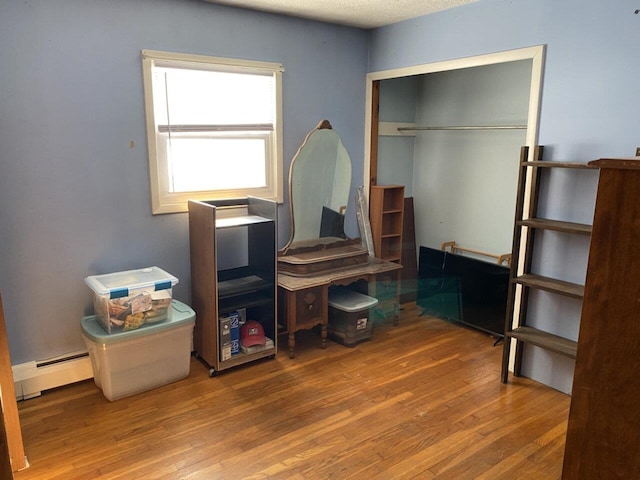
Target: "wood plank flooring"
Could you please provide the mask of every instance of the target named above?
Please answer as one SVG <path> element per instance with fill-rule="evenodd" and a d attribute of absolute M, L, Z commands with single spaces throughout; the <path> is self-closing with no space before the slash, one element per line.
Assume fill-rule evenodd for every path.
<path fill-rule="evenodd" d="M 485 334 L 427 316 L 419 317 L 415 304 L 405 304 L 398 328 L 389 320 L 376 319 L 372 340 L 350 348 L 331 342 L 326 350 L 321 350 L 319 335 L 314 331 L 297 332 L 296 359 L 288 359 L 285 337 L 280 340 L 278 357 L 220 373 L 219 377 L 209 378 L 206 367 L 193 358 L 189 378 L 114 402 L 107 401 L 91 380 L 44 393 L 41 397 L 19 402 L 19 410 L 29 468 L 15 474 L 16 480 L 165 479 L 430 479 L 543 480 L 560 478 L 570 397 L 525 378 L 512 378 L 507 386 L 500 383 L 501 346 L 493 347 L 494 340 Z"/>

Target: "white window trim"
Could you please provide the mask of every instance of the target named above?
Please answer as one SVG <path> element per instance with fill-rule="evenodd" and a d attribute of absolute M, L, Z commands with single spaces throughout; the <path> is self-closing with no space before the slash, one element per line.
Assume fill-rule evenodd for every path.
<path fill-rule="evenodd" d="M 187 212 L 189 199 L 206 200 L 241 198 L 251 195 L 283 203 L 283 165 L 282 114 L 282 65 L 277 63 L 244 60 L 147 50 L 142 50 L 142 58 L 146 123 L 152 212 L 156 214 Z M 198 192 L 176 193 L 169 192 L 166 165 L 160 167 L 158 160 L 158 143 L 156 133 L 158 129 L 155 122 L 152 79 L 152 68 L 154 64 L 162 65 L 164 61 L 170 67 L 182 63 L 188 65 L 193 63 L 214 65 L 218 67 L 226 65 L 230 71 L 240 72 L 262 70 L 276 76 L 276 121 L 274 127 L 275 142 L 271 142 L 272 156 L 273 161 L 267 173 L 267 186 L 263 188 L 247 189 L 220 190 L 213 192 Z"/>

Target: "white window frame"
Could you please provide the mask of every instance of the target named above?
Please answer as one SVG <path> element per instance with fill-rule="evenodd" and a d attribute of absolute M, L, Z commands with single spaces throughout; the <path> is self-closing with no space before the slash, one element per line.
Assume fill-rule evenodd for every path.
<path fill-rule="evenodd" d="M 152 211 L 154 215 L 188 211 L 188 200 L 214 200 L 240 198 L 255 196 L 283 203 L 282 82 L 283 65 L 277 63 L 253 61 L 149 50 L 142 50 L 142 58 L 145 108 Z M 166 149 L 162 145 L 154 109 L 152 74 L 155 65 L 162 66 L 177 66 L 202 70 L 206 69 L 250 73 L 267 73 L 275 76 L 276 114 L 273 134 L 267 143 L 266 167 L 266 187 L 248 188 L 208 191 L 186 192 L 170 192 L 169 187 L 169 167 L 167 163 Z"/>

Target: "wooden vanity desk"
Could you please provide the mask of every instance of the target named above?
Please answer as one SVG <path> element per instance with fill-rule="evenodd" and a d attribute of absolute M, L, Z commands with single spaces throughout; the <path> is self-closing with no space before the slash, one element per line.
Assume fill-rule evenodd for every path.
<path fill-rule="evenodd" d="M 349 285 L 355 282 L 366 285 L 366 294 L 379 299 L 379 307 L 387 311 L 393 308 L 394 316 L 394 324 L 398 323 L 397 313 L 396 309 L 399 285 L 399 271 L 403 268 L 400 264 L 386 261 L 376 258 L 368 257 L 365 263 L 325 270 L 320 272 L 301 276 L 296 276 L 282 272 L 278 272 L 279 302 L 282 320 L 286 326 L 288 335 L 289 358 L 294 358 L 295 340 L 295 334 L 298 330 L 309 329 L 320 324 L 322 348 L 326 348 L 328 316 L 328 291 L 330 286 L 339 285 Z M 391 304 L 390 308 L 385 308 L 385 304 Z"/>
<path fill-rule="evenodd" d="M 359 238 L 348 238 L 344 230 L 344 225 L 351 185 L 351 159 L 338 134 L 327 120 L 322 120 L 306 137 L 291 162 L 289 176 L 291 233 L 289 241 L 278 253 L 277 265 L 278 301 L 278 315 L 280 323 L 287 329 L 288 337 L 289 357 L 294 358 L 295 332 L 321 325 L 322 348 L 326 348 L 329 307 L 328 303 L 329 287 L 336 285 L 349 285 L 354 289 L 378 299 L 378 309 L 386 313 L 392 311 L 397 324 L 397 306 L 399 291 L 399 273 L 401 265 L 370 256 L 368 248 L 364 248 Z"/>

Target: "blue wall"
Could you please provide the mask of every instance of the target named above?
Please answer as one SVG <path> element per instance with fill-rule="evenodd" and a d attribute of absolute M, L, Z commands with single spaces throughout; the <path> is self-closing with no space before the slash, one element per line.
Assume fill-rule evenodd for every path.
<path fill-rule="evenodd" d="M 220 6 L 197 0 L 88 0 L 83 1 L 3 0 L 0 4 L 0 286 L 3 299 L 13 364 L 40 360 L 84 349 L 78 319 L 92 312 L 91 292 L 82 280 L 88 275 L 156 265 L 180 278 L 173 297 L 190 302 L 188 214 L 151 215 L 140 52 L 142 48 L 277 62 L 284 65 L 284 155 L 286 166 L 309 131 L 323 118 L 330 119 L 354 160 L 354 185 L 361 184 L 363 174 L 364 82 L 367 60 L 367 34 L 362 30 Z M 281 245 L 289 237 L 288 208 L 281 207 L 279 235 Z"/>
<path fill-rule="evenodd" d="M 545 159 L 584 161 L 607 156 L 633 156 L 640 143 L 638 79 L 640 75 L 640 15 L 634 15 L 635 5 L 631 2 L 603 0 L 481 0 L 472 4 L 381 28 L 371 32 L 369 48 L 369 71 L 375 72 L 546 44 L 538 143 L 545 146 Z M 555 173 L 543 189 L 540 207 L 546 217 L 591 224 L 597 179 L 595 172 Z M 584 282 L 589 244 L 585 238 L 568 238 L 545 234 L 537 244 L 533 267 L 536 272 L 576 283 Z M 578 301 L 541 293 L 531 296 L 529 319 L 536 325 L 564 336 L 577 338 L 581 305 Z M 573 361 L 533 347 L 525 349 L 524 374 L 567 393 L 572 387 Z"/>
<path fill-rule="evenodd" d="M 491 53 L 543 44 L 547 44 L 541 111 L 539 143 L 553 149 L 553 158 L 584 160 L 604 156 L 631 156 L 639 145 L 638 116 L 640 101 L 637 85 L 640 72 L 640 15 L 634 15 L 635 4 L 626 1 L 594 0 L 481 0 L 471 4 L 374 30 L 370 37 L 369 68 L 371 72 Z"/>

